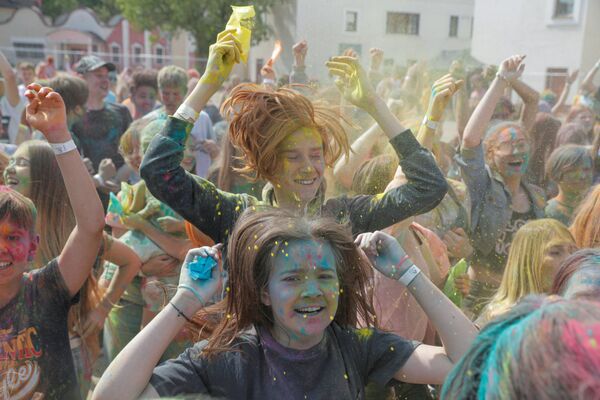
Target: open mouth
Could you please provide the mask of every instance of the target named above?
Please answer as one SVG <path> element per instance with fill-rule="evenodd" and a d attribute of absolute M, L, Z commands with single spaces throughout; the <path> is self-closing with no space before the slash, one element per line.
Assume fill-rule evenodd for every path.
<path fill-rule="evenodd" d="M 12 263 L 10 262 L 0 262 L 0 271 L 6 270 L 12 266 Z"/>
<path fill-rule="evenodd" d="M 309 306 L 311 307 L 306 307 L 298 308 L 294 309 L 294 311 L 300 314 L 307 316 L 313 316 L 318 314 L 325 309 L 325 307 L 319 306 Z"/>
<path fill-rule="evenodd" d="M 8 185 L 18 185 L 19 181 L 16 179 L 11 177 L 7 177 L 5 180 L 5 184 Z"/>
<path fill-rule="evenodd" d="M 302 179 L 294 180 L 295 183 L 308 186 L 312 185 L 316 182 L 317 178 L 312 178 L 314 179 Z"/>
<path fill-rule="evenodd" d="M 516 161 L 508 162 L 508 165 L 514 168 L 516 168 L 521 167 L 521 166 L 523 163 L 523 161 L 521 160 Z"/>

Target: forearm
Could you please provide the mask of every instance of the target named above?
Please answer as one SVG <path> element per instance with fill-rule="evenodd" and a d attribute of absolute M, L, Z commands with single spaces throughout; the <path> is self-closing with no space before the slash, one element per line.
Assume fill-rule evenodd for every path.
<path fill-rule="evenodd" d="M 210 99 L 213 95 L 220 87 L 220 85 L 209 83 L 199 81 L 188 97 L 182 103 L 192 108 L 196 113 L 200 113 L 204 108 Z"/>
<path fill-rule="evenodd" d="M 455 98 L 455 108 L 454 106 L 455 117 L 457 124 L 457 130 L 460 142 L 462 140 L 466 125 L 468 121 L 469 117 L 469 109 L 467 93 L 465 88 L 460 89 Z"/>
<path fill-rule="evenodd" d="M 555 105 L 552 107 L 551 114 L 556 115 L 558 114 L 566 102 L 566 100 L 570 91 L 571 85 L 568 81 L 566 81 L 563 89 Z"/>
<path fill-rule="evenodd" d="M 116 304 L 119 300 L 128 286 L 139 272 L 142 264 L 140 259 L 135 252 L 125 245 L 117 241 L 113 241 L 110 245 L 109 249 L 104 251 L 104 259 L 117 265 L 118 268 L 103 298 L 102 302 L 103 306 L 109 308 Z"/>
<path fill-rule="evenodd" d="M 351 188 L 354 173 L 360 166 L 371 154 L 374 146 L 377 144 L 378 140 L 381 136 L 381 130 L 377 124 L 374 124 L 353 143 L 351 147 L 351 151 L 348 157 L 344 155 L 336 162 L 334 169 L 334 177 L 346 188 Z"/>
<path fill-rule="evenodd" d="M 580 90 L 590 92 L 594 91 L 594 86 L 593 81 L 595 77 L 595 76 L 600 68 L 600 61 L 598 61 L 592 68 L 585 77 L 580 86 Z"/>
<path fill-rule="evenodd" d="M 503 95 L 504 90 L 508 85 L 503 79 L 495 78 L 492 82 L 488 90 L 469 119 L 466 126 L 462 142 L 463 147 L 472 148 L 480 144 L 484 133 L 490 121 L 497 103 Z"/>
<path fill-rule="evenodd" d="M 0 53 L 0 72 L 4 80 L 5 91 L 4 95 L 5 95 L 9 103 L 12 107 L 16 107 L 19 103 L 20 99 L 17 82 L 17 77 L 15 73 L 10 64 L 1 51 Z"/>
<path fill-rule="evenodd" d="M 187 251 L 193 247 L 192 242 L 188 239 L 181 239 L 173 236 L 173 235 L 165 233 L 156 228 L 148 222 L 147 222 L 139 229 L 171 257 L 183 262 L 187 253 Z"/>
<path fill-rule="evenodd" d="M 520 119 L 526 134 L 528 134 L 533 126 L 538 110 L 538 105 L 540 96 L 538 92 L 527 84 L 520 80 L 517 80 L 512 83 L 512 87 L 523 101 L 524 105 Z"/>
<path fill-rule="evenodd" d="M 132 339 L 109 366 L 102 376 L 93 393 L 93 399 L 114 399 L 118 398 L 124 400 L 137 398 L 147 386 L 153 371 L 167 347 L 183 327 L 186 321 L 173 306 L 167 305 L 143 330 Z M 181 293 L 177 293 L 171 301 L 188 318 L 192 317 L 198 310 L 197 300 L 193 299 Z"/>
<path fill-rule="evenodd" d="M 380 97 L 376 97 L 372 109 L 368 111 L 371 116 L 377 123 L 389 140 L 394 138 L 406 129 L 395 116 L 391 112 L 385 103 Z"/>
<path fill-rule="evenodd" d="M 444 345 L 445 352 L 450 360 L 455 363 L 466 353 L 478 333 L 474 324 L 425 276 L 421 273 L 412 281 L 408 288 L 426 314 L 438 333 Z"/>
<path fill-rule="evenodd" d="M 417 141 L 421 144 L 421 146 L 425 148 L 430 151 L 432 151 L 435 140 L 435 136 L 436 130 L 429 127 L 425 124 L 421 124 L 418 132 L 416 136 Z"/>

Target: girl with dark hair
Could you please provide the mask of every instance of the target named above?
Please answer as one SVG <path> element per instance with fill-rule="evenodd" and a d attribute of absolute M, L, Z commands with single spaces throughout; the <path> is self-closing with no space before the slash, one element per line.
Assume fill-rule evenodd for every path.
<path fill-rule="evenodd" d="M 189 252 L 181 274 L 178 292 L 169 305 L 125 348 L 108 368 L 94 392 L 94 399 L 151 397 L 202 394 L 226 398 L 318 398 L 365 399 L 364 386 L 371 381 L 383 387 L 393 379 L 414 383 L 441 383 L 452 366 L 461 357 L 476 333 L 474 326 L 408 258 L 396 240 L 383 232 L 362 234 L 354 241 L 348 228 L 329 219 L 305 220 L 283 210 L 272 209 L 262 212 L 246 211 L 240 218 L 230 237 L 228 254 L 229 276 L 227 287 L 223 288 L 221 254 L 218 247 L 195 249 Z M 421 345 L 376 329 L 369 286 L 370 272 L 369 263 L 385 276 L 403 283 L 417 300 L 439 333 L 445 347 Z M 188 320 L 209 338 L 187 350 L 177 359 L 155 366 L 165 346 Z M 215 263 L 207 279 L 193 279 L 192 274 L 198 264 Z M 223 290 L 227 291 L 226 299 L 212 307 L 202 308 Z"/>

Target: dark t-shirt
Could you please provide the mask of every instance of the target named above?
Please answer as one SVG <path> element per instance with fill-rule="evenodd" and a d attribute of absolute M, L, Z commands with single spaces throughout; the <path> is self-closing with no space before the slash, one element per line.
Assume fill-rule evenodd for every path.
<path fill-rule="evenodd" d="M 284 347 L 275 340 L 266 329 L 258 329 L 258 334 L 249 334 L 238 340 L 232 351 L 222 353 L 209 361 L 199 353 L 206 342 L 201 342 L 188 349 L 177 359 L 168 361 L 155 368 L 150 383 L 162 397 L 189 394 L 208 394 L 215 397 L 232 399 L 364 399 L 366 383 L 371 382 L 383 386 L 389 382 L 397 371 L 403 366 L 418 344 L 389 333 L 385 333 L 372 329 L 343 328 L 334 323 L 328 327 L 320 344 L 308 350 L 295 350 Z"/>
<path fill-rule="evenodd" d="M 119 104 L 111 103 L 106 102 L 104 108 L 100 110 L 88 110 L 82 120 L 74 124 L 72 128 L 73 132 L 77 138 L 83 155 L 91 160 L 96 171 L 100 162 L 104 158 L 111 158 L 118 169 L 124 164 L 124 160 L 118 151 L 120 138 L 127 129 L 132 121 L 131 115 L 126 107 Z"/>
<path fill-rule="evenodd" d="M 29 399 L 34 392 L 44 393 L 44 400 L 58 399 L 67 400 L 80 398 L 69 342 L 67 320 L 68 313 L 71 303 L 71 297 L 59 270 L 57 261 L 53 260 L 44 267 L 24 275 L 21 289 L 16 297 L 0 310 L 0 399 Z"/>

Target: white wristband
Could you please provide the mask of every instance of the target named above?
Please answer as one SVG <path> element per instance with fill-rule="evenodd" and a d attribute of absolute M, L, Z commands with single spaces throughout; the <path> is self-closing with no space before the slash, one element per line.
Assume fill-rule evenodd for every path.
<path fill-rule="evenodd" d="M 191 107 L 186 104 L 187 103 L 182 103 L 177 110 L 174 115 L 175 118 L 181 119 L 190 123 L 195 123 L 198 118 L 199 114 L 199 112 L 198 112 Z"/>
<path fill-rule="evenodd" d="M 55 154 L 56 155 L 60 155 L 77 149 L 76 145 L 72 139 L 63 143 L 49 143 L 53 150 Z"/>
<path fill-rule="evenodd" d="M 275 85 L 275 80 L 267 78 L 265 78 L 262 83 L 266 85 L 268 84 L 271 85 Z"/>
<path fill-rule="evenodd" d="M 435 130 L 437 129 L 439 125 L 439 121 L 435 121 L 431 120 L 425 116 L 422 122 L 422 125 L 424 125 L 430 129 Z"/>
<path fill-rule="evenodd" d="M 421 273 L 421 270 L 414 264 L 398 278 L 398 281 L 404 285 L 404 286 L 408 287 L 411 282 Z"/>

